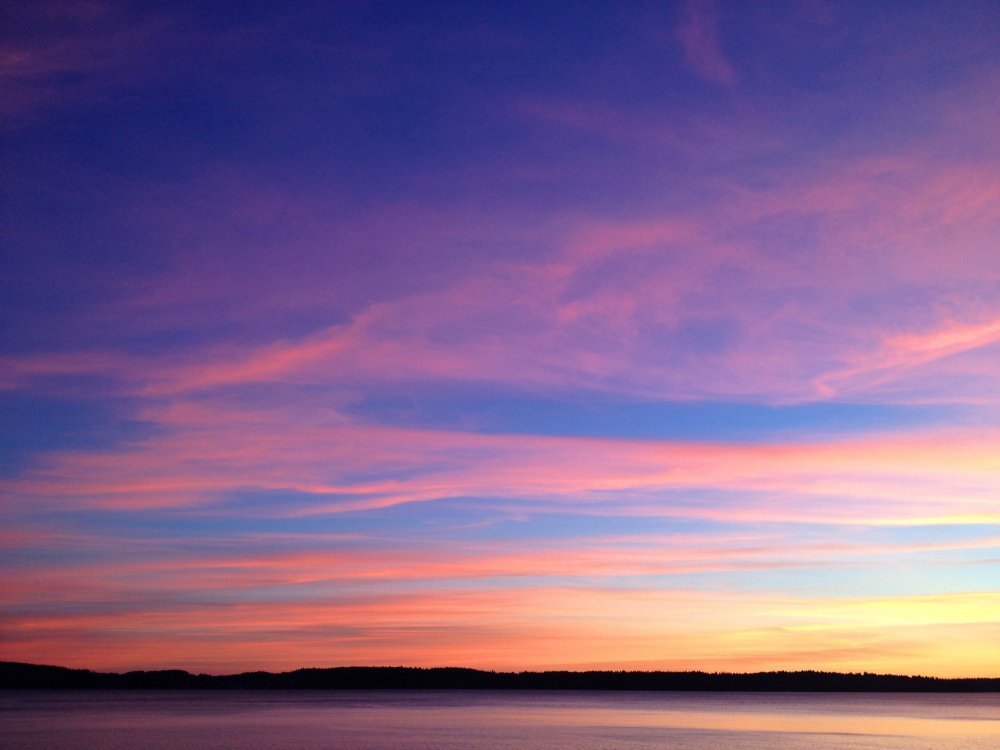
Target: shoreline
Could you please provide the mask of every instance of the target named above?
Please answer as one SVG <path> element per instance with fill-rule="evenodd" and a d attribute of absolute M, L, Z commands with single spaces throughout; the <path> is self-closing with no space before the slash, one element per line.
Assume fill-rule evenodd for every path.
<path fill-rule="evenodd" d="M 16 662 L 0 662 L 0 689 L 63 689 L 108 690 L 158 689 L 177 690 L 466 690 L 599 691 L 622 692 L 640 691 L 741 692 L 1000 693 L 1000 678 L 945 678 L 884 674 L 807 671 L 779 671 L 748 673 L 727 673 L 647 671 L 545 671 L 499 672 L 464 668 L 358 667 L 306 668 L 277 673 L 258 671 L 224 675 L 194 674 L 178 669 L 116 673 Z"/>

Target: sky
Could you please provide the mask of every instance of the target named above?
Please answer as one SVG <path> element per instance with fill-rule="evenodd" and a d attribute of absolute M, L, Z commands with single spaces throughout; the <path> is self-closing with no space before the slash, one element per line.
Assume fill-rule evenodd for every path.
<path fill-rule="evenodd" d="M 956 676 L 1000 676 L 1000 5 L 993 2 L 417 2 L 171 3 L 44 0 L 3 4 L 0 50 L 0 659 L 110 670 L 177 668 L 210 673 L 351 665 L 462 666 L 489 669 L 837 670 Z"/>

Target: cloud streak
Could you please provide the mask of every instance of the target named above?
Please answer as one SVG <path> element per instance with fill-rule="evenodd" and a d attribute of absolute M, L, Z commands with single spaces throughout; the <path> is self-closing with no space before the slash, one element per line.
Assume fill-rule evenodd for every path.
<path fill-rule="evenodd" d="M 713 0 L 687 0 L 684 18 L 677 26 L 676 34 L 683 51 L 685 63 L 695 74 L 709 82 L 731 86 L 737 84 L 738 76 L 732 65 L 723 54 L 719 30 L 719 12 Z"/>

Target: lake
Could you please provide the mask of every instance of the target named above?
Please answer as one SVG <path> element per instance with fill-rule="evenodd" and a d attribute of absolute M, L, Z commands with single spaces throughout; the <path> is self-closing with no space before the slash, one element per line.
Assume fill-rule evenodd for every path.
<path fill-rule="evenodd" d="M 855 749 L 888 750 L 992 750 L 1000 746 L 1000 694 L 740 693 L 365 691 L 0 691 L 0 747 L 21 750 L 260 750 L 453 750 L 612 750 L 666 748 L 673 750 Z"/>

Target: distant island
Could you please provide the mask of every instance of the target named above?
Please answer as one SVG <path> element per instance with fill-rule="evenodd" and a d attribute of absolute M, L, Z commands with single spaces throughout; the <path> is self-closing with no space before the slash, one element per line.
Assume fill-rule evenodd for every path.
<path fill-rule="evenodd" d="M 135 671 L 120 674 L 14 662 L 0 662 L 0 689 L 192 689 L 215 690 L 264 689 L 387 690 L 548 690 L 814 692 L 1000 692 L 1000 678 L 961 678 L 955 679 L 863 673 L 842 673 L 813 671 L 741 673 L 727 673 L 644 671 L 584 671 L 498 672 L 461 668 L 364 667 L 308 668 L 279 673 L 259 671 L 228 675 L 192 674 L 182 670 Z"/>

